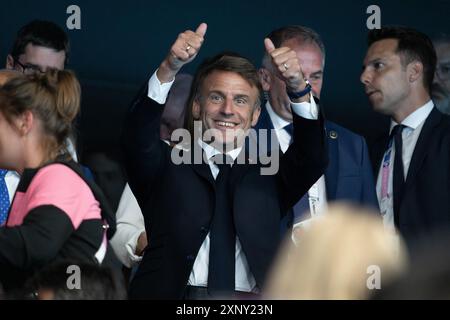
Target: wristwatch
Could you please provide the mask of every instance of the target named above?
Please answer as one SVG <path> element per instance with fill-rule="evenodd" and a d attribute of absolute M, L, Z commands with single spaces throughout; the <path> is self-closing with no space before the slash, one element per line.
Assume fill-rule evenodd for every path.
<path fill-rule="evenodd" d="M 299 92 L 291 92 L 287 91 L 287 93 L 288 97 L 292 100 L 298 99 L 303 97 L 307 94 L 311 92 L 312 88 L 312 87 L 307 79 L 306 81 L 306 85 L 305 89 Z"/>

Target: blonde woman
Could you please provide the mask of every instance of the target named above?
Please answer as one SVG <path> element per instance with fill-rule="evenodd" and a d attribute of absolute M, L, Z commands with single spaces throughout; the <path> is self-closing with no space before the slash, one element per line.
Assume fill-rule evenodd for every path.
<path fill-rule="evenodd" d="M 346 205 L 334 205 L 329 208 L 328 213 L 312 222 L 309 228 L 305 230 L 297 241 L 297 246 L 289 239 L 285 244 L 272 271 L 265 293 L 266 298 L 273 299 L 367 299 L 372 291 L 381 288 L 405 269 L 407 261 L 405 250 L 402 240 L 390 232 L 385 230 L 381 217 L 377 213 Z"/>

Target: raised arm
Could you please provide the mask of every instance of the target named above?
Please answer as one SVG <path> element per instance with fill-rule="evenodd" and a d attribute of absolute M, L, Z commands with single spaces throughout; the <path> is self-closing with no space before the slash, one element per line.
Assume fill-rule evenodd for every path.
<path fill-rule="evenodd" d="M 158 180 L 164 172 L 165 165 L 170 161 L 170 148 L 160 140 L 160 120 L 164 108 L 161 104 L 165 102 L 168 93 L 175 76 L 184 65 L 192 61 L 197 55 L 202 45 L 207 28 L 206 24 L 202 22 L 195 31 L 188 30 L 181 33 L 171 47 L 167 55 L 149 81 L 148 96 L 142 96 L 131 105 L 128 112 L 123 134 L 123 143 L 125 159 L 125 165 L 127 172 L 130 186 L 142 209 L 151 195 L 154 186 L 158 185 Z"/>
<path fill-rule="evenodd" d="M 266 38 L 264 42 L 267 53 L 272 59 L 272 63 L 275 70 L 277 70 L 277 75 L 285 84 L 287 93 L 290 97 L 293 117 L 293 142 L 285 153 L 280 159 L 280 164 L 278 174 L 279 187 L 283 211 L 286 211 L 294 205 L 320 177 L 325 170 L 328 160 L 326 148 L 323 119 L 314 100 L 310 91 L 309 85 L 304 78 L 301 66 L 296 52 L 288 47 L 275 48 L 271 40 Z"/>

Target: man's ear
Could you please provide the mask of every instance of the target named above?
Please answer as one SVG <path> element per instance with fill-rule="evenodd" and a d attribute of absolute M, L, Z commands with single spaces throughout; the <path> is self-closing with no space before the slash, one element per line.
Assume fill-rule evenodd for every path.
<path fill-rule="evenodd" d="M 259 122 L 258 121 L 261 111 L 261 107 L 259 106 L 257 107 L 256 107 L 252 115 L 252 121 L 251 125 L 252 127 L 257 126 L 255 125 Z"/>
<path fill-rule="evenodd" d="M 7 56 L 6 63 L 6 69 L 12 70 L 13 68 L 14 70 L 14 59 L 10 54 Z"/>
<path fill-rule="evenodd" d="M 269 70 L 268 70 L 265 68 L 260 68 L 258 71 L 258 75 L 261 83 L 262 85 L 263 91 L 268 92 L 266 91 L 270 91 L 272 79 L 272 75 Z"/>
<path fill-rule="evenodd" d="M 407 67 L 407 74 L 409 82 L 411 83 L 415 82 L 420 79 L 423 78 L 423 65 L 421 62 L 417 61 L 412 61 Z"/>

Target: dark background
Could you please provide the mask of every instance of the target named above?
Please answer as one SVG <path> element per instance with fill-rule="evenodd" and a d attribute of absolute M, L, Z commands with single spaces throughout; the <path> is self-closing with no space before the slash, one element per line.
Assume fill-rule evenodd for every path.
<path fill-rule="evenodd" d="M 201 21 L 209 23 L 206 41 L 198 58 L 184 70 L 192 73 L 199 61 L 224 49 L 238 52 L 252 59 L 258 67 L 263 50 L 263 38 L 272 29 L 288 24 L 302 24 L 313 28 L 322 35 L 327 51 L 324 86 L 322 92 L 322 103 L 328 118 L 358 133 L 370 138 L 382 131 L 383 118 L 371 111 L 359 80 L 362 62 L 366 49 L 366 21 L 369 16 L 365 11 L 370 4 L 380 5 L 382 24 L 399 24 L 414 27 L 430 35 L 450 31 L 450 0 L 413 1 L 409 0 L 381 1 L 329 1 L 325 0 L 293 1 L 289 0 L 267 1 L 232 0 L 228 1 L 185 1 L 177 0 L 155 1 L 132 0 L 126 1 L 2 1 L 0 16 L 0 56 L 5 62 L 16 32 L 19 28 L 33 19 L 42 19 L 54 21 L 65 29 L 70 37 L 72 49 L 69 67 L 77 72 L 83 87 L 82 111 L 78 126 L 85 154 L 95 151 L 112 152 L 119 150 L 120 129 L 127 106 L 142 85 L 164 57 L 168 49 L 179 33 L 187 29 L 195 29 Z M 81 7 L 81 30 L 66 30 L 67 6 L 75 4 Z"/>

